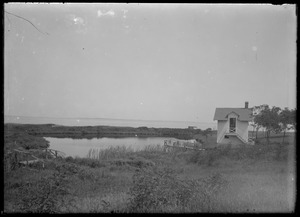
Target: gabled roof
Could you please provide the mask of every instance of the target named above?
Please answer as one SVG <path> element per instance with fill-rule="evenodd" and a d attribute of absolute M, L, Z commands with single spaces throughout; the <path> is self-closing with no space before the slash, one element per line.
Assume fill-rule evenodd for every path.
<path fill-rule="evenodd" d="M 239 114 L 233 111 L 229 113 L 225 116 L 226 120 L 230 114 L 235 114 L 239 119 L 240 115 Z"/>
<path fill-rule="evenodd" d="M 216 108 L 216 109 L 213 121 L 214 120 L 228 120 L 228 114 L 232 113 L 233 112 L 237 114 L 240 121 L 251 121 L 252 119 L 251 117 L 252 113 L 252 109 L 246 108 Z"/>

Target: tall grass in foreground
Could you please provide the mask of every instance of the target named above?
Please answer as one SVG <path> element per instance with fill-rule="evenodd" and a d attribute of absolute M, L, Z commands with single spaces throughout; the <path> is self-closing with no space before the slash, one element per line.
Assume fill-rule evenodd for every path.
<path fill-rule="evenodd" d="M 133 177 L 133 185 L 129 193 L 131 197 L 128 207 L 128 212 L 145 212 L 149 213 L 154 212 L 213 212 L 215 197 L 220 193 L 222 189 L 226 187 L 227 183 L 223 176 L 219 173 L 214 174 L 204 179 L 186 180 L 182 180 L 176 175 L 176 171 L 167 167 L 153 167 L 141 170 L 135 173 Z"/>
<path fill-rule="evenodd" d="M 91 149 L 87 158 L 76 158 L 54 159 L 45 164 L 45 168 L 35 172 L 36 176 L 32 176 L 32 168 L 23 168 L 10 173 L 10 177 L 6 182 L 6 199 L 9 203 L 6 209 L 13 212 L 16 206 L 20 212 L 49 212 L 53 213 L 74 212 L 94 212 L 98 213 L 111 212 L 164 213 L 185 212 L 189 213 L 200 212 L 281 212 L 292 210 L 292 202 L 288 203 L 288 189 L 293 194 L 293 190 L 294 176 L 287 167 L 287 160 L 290 159 L 289 150 L 292 146 L 276 144 L 269 145 L 259 144 L 252 146 L 231 148 L 229 146 L 203 151 L 196 151 L 177 149 L 165 152 L 163 146 L 156 146 L 150 145 L 141 150 L 136 150 L 124 146 L 108 148 L 103 150 Z"/>

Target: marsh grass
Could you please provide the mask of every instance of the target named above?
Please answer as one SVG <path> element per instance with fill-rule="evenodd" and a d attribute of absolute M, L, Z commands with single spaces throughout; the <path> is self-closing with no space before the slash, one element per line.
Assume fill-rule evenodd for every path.
<path fill-rule="evenodd" d="M 88 153 L 87 157 L 85 161 L 92 161 L 88 163 L 91 165 L 97 165 L 101 162 L 100 164 L 106 165 L 125 166 L 127 165 L 139 168 L 146 166 L 152 166 L 156 164 L 161 164 L 162 162 L 166 162 L 166 153 L 163 147 L 159 145 L 147 145 L 146 147 L 140 150 L 135 150 L 129 147 L 123 146 L 111 147 L 107 149 L 90 149 Z"/>
<path fill-rule="evenodd" d="M 128 157 L 128 156 L 134 152 L 134 150 L 130 147 L 122 146 L 118 146 L 116 147 L 111 147 L 107 149 L 90 149 L 87 155 L 88 158 L 102 160 L 108 160 L 124 158 Z"/>
<path fill-rule="evenodd" d="M 104 160 L 108 160 L 126 158 L 138 155 L 148 154 L 146 155 L 156 154 L 160 154 L 165 152 L 163 146 L 159 145 L 147 145 L 143 149 L 137 150 L 132 149 L 134 148 L 124 146 L 120 146 L 112 147 L 105 149 L 90 149 L 87 155 L 87 158 L 93 159 Z"/>
<path fill-rule="evenodd" d="M 6 173 L 5 188 L 6 209 L 11 211 L 19 207 L 17 211 L 30 212 L 49 212 L 60 213 L 69 212 L 100 213 L 104 212 L 155 213 L 234 212 L 269 212 L 292 211 L 293 200 L 288 201 L 287 191 L 293 196 L 294 190 L 287 185 L 293 186 L 293 173 L 289 172 L 287 164 L 291 157 L 291 145 L 275 143 L 268 145 L 262 143 L 252 146 L 232 148 L 228 146 L 220 147 L 204 151 L 196 151 L 176 149 L 166 153 L 162 146 L 148 146 L 141 150 L 135 150 L 125 147 L 116 147 L 103 150 L 90 150 L 87 158 L 77 158 L 53 159 L 45 162 L 45 169 L 35 170 L 28 168 L 20 168 Z"/>

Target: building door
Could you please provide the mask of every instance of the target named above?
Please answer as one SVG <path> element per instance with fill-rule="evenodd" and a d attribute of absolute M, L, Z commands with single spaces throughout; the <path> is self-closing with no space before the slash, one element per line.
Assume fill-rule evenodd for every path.
<path fill-rule="evenodd" d="M 237 132 L 236 131 L 236 118 L 230 118 L 230 120 L 229 125 L 230 123 L 229 129 L 230 131 L 228 132 L 233 133 Z"/>

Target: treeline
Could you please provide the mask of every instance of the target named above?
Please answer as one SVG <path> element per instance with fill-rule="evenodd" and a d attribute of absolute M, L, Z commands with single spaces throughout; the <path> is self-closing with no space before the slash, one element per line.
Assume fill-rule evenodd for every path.
<path fill-rule="evenodd" d="M 277 134 L 283 132 L 283 143 L 286 135 L 286 131 L 291 129 L 296 130 L 296 108 L 294 109 L 290 109 L 286 107 L 283 109 L 280 108 L 275 106 L 271 107 L 265 104 L 262 105 L 253 107 L 253 121 L 251 125 L 255 128 L 256 134 L 256 140 L 259 129 L 265 129 L 265 137 L 269 143 L 270 133 L 273 132 Z"/>

